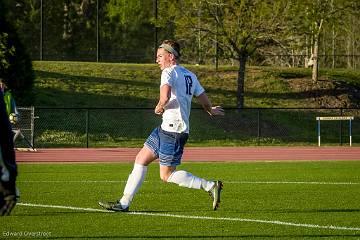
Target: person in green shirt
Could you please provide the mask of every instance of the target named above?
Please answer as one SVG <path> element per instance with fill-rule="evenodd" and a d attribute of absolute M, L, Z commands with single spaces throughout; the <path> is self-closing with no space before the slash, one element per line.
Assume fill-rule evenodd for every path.
<path fill-rule="evenodd" d="M 16 123 L 18 120 L 19 114 L 17 109 L 15 100 L 12 95 L 11 91 L 7 88 L 6 84 L 1 80 L 0 81 L 0 88 L 4 96 L 4 99 L 6 110 L 7 115 L 11 124 L 16 124 Z"/>

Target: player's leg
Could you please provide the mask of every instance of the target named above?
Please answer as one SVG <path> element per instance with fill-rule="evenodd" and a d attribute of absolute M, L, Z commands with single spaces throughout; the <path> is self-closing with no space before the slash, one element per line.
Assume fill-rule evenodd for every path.
<path fill-rule="evenodd" d="M 156 127 L 150 135 L 144 144 L 143 148 L 139 152 L 136 157 L 133 169 L 131 173 L 128 178 L 123 194 L 122 198 L 116 202 L 99 202 L 99 205 L 109 210 L 120 211 L 128 211 L 130 205 L 135 195 L 141 186 L 146 176 L 147 170 L 147 166 L 156 159 L 159 158 L 157 154 L 159 146 L 158 134 L 158 130 Z"/>
<path fill-rule="evenodd" d="M 123 208 L 127 208 L 130 204 L 133 199 L 134 196 L 137 192 L 141 186 L 145 179 L 147 171 L 147 166 L 157 158 L 153 151 L 151 150 L 145 145 L 140 151 L 137 155 L 135 161 L 133 169 L 131 173 L 128 178 L 123 194 L 122 199 L 121 197 L 120 202 Z"/>
<path fill-rule="evenodd" d="M 164 166 L 160 166 L 160 174 L 162 177 L 163 181 L 174 183 L 182 187 L 197 189 L 202 189 L 208 192 L 214 186 L 215 182 L 211 181 L 208 181 L 202 178 L 198 177 L 187 171 L 181 170 L 175 170 L 171 171 L 170 167 Z M 165 177 L 168 176 L 167 178 Z"/>
<path fill-rule="evenodd" d="M 180 164 L 183 152 L 184 146 L 188 138 L 188 134 L 180 133 L 172 133 L 166 132 L 161 130 L 159 135 L 161 140 L 160 148 L 159 152 L 160 164 L 160 176 L 163 181 L 166 182 L 174 183 L 182 187 L 197 189 L 203 189 L 211 195 L 213 199 L 213 209 L 216 210 L 220 202 L 220 193 L 222 189 L 222 183 L 219 181 L 210 181 L 196 176 L 189 172 L 182 170 L 176 170 L 176 166 Z"/>
<path fill-rule="evenodd" d="M 20 129 L 14 129 L 12 130 L 13 132 L 13 140 L 14 144 L 15 142 L 19 136 L 20 134 L 21 137 L 25 137 L 21 134 Z"/>
<path fill-rule="evenodd" d="M 176 171 L 176 166 L 180 165 L 183 153 L 183 150 L 188 138 L 188 133 L 183 133 L 167 132 L 160 129 L 159 133 L 160 139 L 159 160 L 160 158 L 160 178 L 165 182 L 171 182 L 183 187 L 198 189 L 202 188 L 208 192 L 213 186 L 214 182 L 204 180 L 184 170 Z"/>

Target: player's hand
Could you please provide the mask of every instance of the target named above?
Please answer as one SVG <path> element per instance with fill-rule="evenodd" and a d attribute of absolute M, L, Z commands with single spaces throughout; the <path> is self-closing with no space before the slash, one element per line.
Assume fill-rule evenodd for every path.
<path fill-rule="evenodd" d="M 160 115 L 162 115 L 164 111 L 164 108 L 158 105 L 155 107 L 155 111 L 154 109 L 155 114 Z"/>
<path fill-rule="evenodd" d="M 211 108 L 211 110 L 210 115 L 215 116 L 221 116 L 225 115 L 225 113 L 224 109 L 220 106 L 215 106 Z"/>

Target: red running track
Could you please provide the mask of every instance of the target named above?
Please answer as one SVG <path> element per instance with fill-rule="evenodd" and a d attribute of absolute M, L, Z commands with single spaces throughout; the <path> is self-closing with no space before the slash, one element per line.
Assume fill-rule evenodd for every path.
<path fill-rule="evenodd" d="M 344 160 L 360 160 L 360 147 L 187 147 L 184 152 L 183 158 L 183 162 L 216 162 L 229 161 L 233 162 L 240 161 L 291 161 Z M 25 151 L 16 151 L 17 163 L 37 163 L 60 162 L 58 163 L 71 162 L 75 163 L 82 162 L 89 162 L 94 163 L 101 162 L 130 162 L 134 161 L 136 155 L 139 150 L 138 148 L 53 148 L 49 149 L 39 149 L 35 152 Z"/>

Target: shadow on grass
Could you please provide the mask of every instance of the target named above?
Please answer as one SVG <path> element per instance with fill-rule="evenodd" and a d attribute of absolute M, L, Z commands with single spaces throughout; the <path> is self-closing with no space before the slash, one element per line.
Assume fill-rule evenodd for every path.
<path fill-rule="evenodd" d="M 139 86 L 157 88 L 159 87 L 159 81 L 156 81 L 156 79 L 152 82 L 144 80 L 140 81 L 139 80 L 138 78 L 135 82 L 135 80 L 127 79 L 118 79 L 101 77 L 87 76 L 80 76 L 61 73 L 43 71 L 39 70 L 36 70 L 35 73 L 37 77 L 44 78 L 52 78 L 57 79 L 60 81 L 74 83 L 74 79 L 76 82 L 95 83 L 93 84 L 99 83 L 97 84 L 106 83 L 117 84 L 133 86 Z M 159 74 L 157 79 L 161 79 Z M 126 78 L 130 78 L 132 77 L 128 77 Z M 128 75 L 131 76 L 133 75 Z"/>

